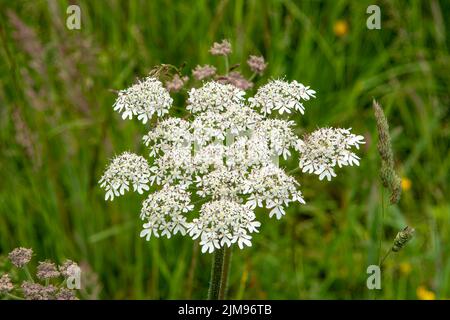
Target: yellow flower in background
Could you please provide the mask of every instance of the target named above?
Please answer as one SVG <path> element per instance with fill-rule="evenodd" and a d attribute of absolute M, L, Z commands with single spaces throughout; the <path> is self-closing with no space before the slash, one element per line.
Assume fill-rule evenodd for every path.
<path fill-rule="evenodd" d="M 405 177 L 402 177 L 401 182 L 401 184 L 402 190 L 406 191 L 410 190 L 412 184 L 411 180 Z"/>
<path fill-rule="evenodd" d="M 401 264 L 400 262 L 399 268 L 401 273 L 405 275 L 407 275 L 411 272 L 412 268 L 411 264 L 407 262 L 402 262 Z"/>
<path fill-rule="evenodd" d="M 419 286 L 416 291 L 416 292 L 418 299 L 423 300 L 435 300 L 436 296 L 435 293 L 429 290 L 424 286 Z"/>
<path fill-rule="evenodd" d="M 333 30 L 336 36 L 341 37 L 345 36 L 348 32 L 349 30 L 349 26 L 346 20 L 338 20 L 334 23 Z"/>

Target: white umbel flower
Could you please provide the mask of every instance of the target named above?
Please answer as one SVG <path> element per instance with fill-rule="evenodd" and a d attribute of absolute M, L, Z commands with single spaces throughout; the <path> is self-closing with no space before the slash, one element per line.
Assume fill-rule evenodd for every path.
<path fill-rule="evenodd" d="M 169 118 L 157 123 L 159 124 L 146 135 L 144 135 L 143 140 L 145 145 L 150 148 L 150 156 L 154 157 L 162 152 L 163 153 L 174 148 L 180 148 L 190 146 L 192 139 L 192 135 L 190 131 L 190 123 L 185 120 L 177 118 Z"/>
<path fill-rule="evenodd" d="M 303 115 L 305 109 L 301 101 L 305 101 L 310 100 L 311 97 L 315 98 L 315 91 L 304 85 L 296 81 L 289 82 L 282 80 L 272 80 L 267 84 L 259 88 L 255 96 L 249 99 L 251 106 L 257 108 L 263 115 L 271 114 L 272 110 L 276 110 L 280 115 L 285 113 L 289 114 L 293 111 L 298 111 Z"/>
<path fill-rule="evenodd" d="M 365 143 L 363 136 L 350 133 L 351 129 L 331 128 L 321 128 L 306 136 L 304 140 L 299 140 L 298 146 L 300 154 L 299 165 L 303 172 L 313 173 L 319 176 L 320 181 L 326 177 L 329 182 L 332 177 L 337 177 L 334 168 L 337 164 L 339 167 L 346 166 L 359 165 L 359 157 L 351 151 L 352 146 L 359 150 L 359 145 Z"/>
<path fill-rule="evenodd" d="M 129 190 L 130 183 L 133 187 L 133 190 L 141 194 L 145 191 L 149 191 L 150 168 L 148 162 L 141 156 L 129 152 L 125 152 L 114 158 L 102 177 L 99 182 L 102 188 L 104 188 L 106 192 L 105 196 L 105 200 L 113 200 L 116 195 L 116 197 L 122 195 Z"/>
<path fill-rule="evenodd" d="M 351 150 L 364 143 L 364 137 L 350 133 L 350 129 L 323 128 L 315 131 L 302 140 L 297 136 L 294 121 L 266 117 L 270 114 L 290 114 L 294 111 L 304 112 L 303 102 L 315 96 L 315 91 L 295 81 L 274 80 L 259 89 L 254 97 L 246 100 L 244 91 L 232 85 L 212 81 L 204 83 L 202 87 L 190 90 L 186 108 L 194 115 L 192 120 L 170 117 L 159 119 L 155 125 L 143 138 L 143 143 L 148 147 L 151 160 L 151 166 L 143 157 L 126 152 L 114 159 L 100 180 L 101 187 L 105 189 L 105 200 L 112 199 L 123 194 L 131 188 L 140 193 L 149 190 L 149 184 L 159 189 L 150 194 L 143 203 L 140 216 L 144 223 L 140 236 L 146 239 L 164 236 L 168 238 L 178 234 L 200 240 L 202 252 L 212 252 L 217 249 L 235 244 L 241 249 L 252 245 L 252 233 L 257 232 L 261 222 L 256 221 L 255 210 L 259 208 L 267 209 L 269 216 L 281 219 L 286 213 L 286 209 L 292 202 L 305 203 L 297 180 L 277 165 L 277 157 L 291 158 L 293 149 L 299 153 L 299 166 L 303 171 L 317 174 L 320 180 L 335 177 L 334 166 L 359 165 L 359 157 Z M 145 123 L 155 114 L 161 117 L 167 113 L 173 101 L 160 82 L 153 78 L 148 78 L 128 89 L 121 91 L 114 107 L 125 118 L 136 116 Z"/>
<path fill-rule="evenodd" d="M 247 202 L 247 206 L 252 209 L 263 206 L 269 209 L 272 209 L 269 214 L 271 218 L 274 214 L 278 220 L 285 214 L 284 208 L 288 206 L 290 202 L 297 201 L 303 204 L 305 203 L 301 193 L 297 188 L 298 184 L 294 178 L 286 174 L 284 170 L 271 164 L 259 168 L 253 169 L 244 183 L 243 189 L 245 194 L 250 194 L 249 198 Z"/>
<path fill-rule="evenodd" d="M 242 104 L 244 100 L 245 91 L 242 90 L 230 84 L 224 84 L 214 81 L 206 82 L 201 88 L 192 88 L 189 92 L 187 110 L 195 114 L 196 113 L 207 111 L 220 112 L 228 109 L 230 105 L 237 104 Z"/>
<path fill-rule="evenodd" d="M 285 160 L 291 155 L 290 149 L 295 148 L 297 144 L 298 138 L 294 133 L 292 129 L 294 125 L 294 121 L 289 121 L 277 119 L 266 119 L 266 120 L 259 122 L 255 128 L 253 134 L 266 141 L 273 155 L 280 156 L 282 155 Z"/>
<path fill-rule="evenodd" d="M 161 117 L 169 112 L 170 107 L 172 106 L 173 100 L 167 90 L 160 81 L 152 77 L 148 77 L 141 81 L 140 81 L 127 89 L 119 91 L 117 99 L 114 104 L 114 110 L 122 114 L 122 119 L 132 119 L 134 115 L 145 124 L 155 113 L 159 117 Z"/>
<path fill-rule="evenodd" d="M 219 200 L 206 203 L 200 208 L 200 216 L 192 221 L 189 228 L 189 235 L 194 239 L 200 238 L 200 244 L 202 247 L 202 252 L 212 252 L 216 249 L 227 246 L 230 247 L 233 243 L 237 243 L 242 250 L 246 246 L 252 246 L 250 233 L 257 232 L 261 223 L 255 220 L 255 214 L 246 206 L 230 200 Z"/>
<path fill-rule="evenodd" d="M 143 230 L 139 235 L 149 241 L 152 235 L 156 237 L 163 236 L 169 238 L 174 234 L 181 233 L 179 234 L 185 235 L 189 224 L 186 219 L 185 213 L 192 211 L 194 207 L 190 202 L 190 193 L 185 190 L 182 186 L 172 186 L 166 185 L 159 191 L 152 193 L 143 203 L 141 214 L 141 219 L 146 221 L 143 225 Z"/>

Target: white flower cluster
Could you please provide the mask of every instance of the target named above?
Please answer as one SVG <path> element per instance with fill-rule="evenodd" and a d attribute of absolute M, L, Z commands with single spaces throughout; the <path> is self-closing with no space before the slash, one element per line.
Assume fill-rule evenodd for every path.
<path fill-rule="evenodd" d="M 297 82 L 298 81 L 287 82 L 283 80 L 273 80 L 261 87 L 253 98 L 249 99 L 250 104 L 254 107 L 259 108 L 261 113 L 265 114 L 271 114 L 273 110 L 277 110 L 279 114 L 290 113 L 294 110 L 304 114 L 305 109 L 301 101 L 308 101 L 311 97 L 315 98 L 315 94 L 316 92 L 309 87 Z"/>
<path fill-rule="evenodd" d="M 265 208 L 272 209 L 269 214 L 271 218 L 274 214 L 278 220 L 285 214 L 284 207 L 294 200 L 304 204 L 305 202 L 300 191 L 297 190 L 298 182 L 292 177 L 287 175 L 284 170 L 272 164 L 251 171 L 244 187 L 244 193 L 250 195 L 247 204 L 250 208 L 263 207 L 263 202 L 265 202 Z"/>
<path fill-rule="evenodd" d="M 194 88 L 190 90 L 189 95 L 187 109 L 194 114 L 200 112 L 209 111 L 220 112 L 228 109 L 233 104 L 241 104 L 244 100 L 245 92 L 242 90 L 230 84 L 223 84 L 213 81 L 206 83 L 204 86 L 198 89 Z"/>
<path fill-rule="evenodd" d="M 172 105 L 173 100 L 167 90 L 160 81 L 152 77 L 148 77 L 127 89 L 119 91 L 117 100 L 114 104 L 114 110 L 122 114 L 122 119 L 131 119 L 134 115 L 145 124 L 155 113 L 160 117 L 169 112 L 169 109 Z"/>
<path fill-rule="evenodd" d="M 160 120 L 143 138 L 143 142 L 149 149 L 149 155 L 153 159 L 150 166 L 143 157 L 128 153 L 115 158 L 101 179 L 100 184 L 106 191 L 106 199 L 123 194 L 131 182 L 135 191 L 149 190 L 150 183 L 159 186 L 159 191 L 152 192 L 142 204 L 141 218 L 144 222 L 141 236 L 148 240 L 153 236 L 170 236 L 178 233 L 199 239 L 203 252 L 212 252 L 216 249 L 236 243 L 241 248 L 251 245 L 252 235 L 261 224 L 256 220 L 255 211 L 258 207 L 268 209 L 269 215 L 279 219 L 285 214 L 287 206 L 293 202 L 305 203 L 297 181 L 274 162 L 274 158 L 282 157 L 287 160 L 295 149 L 299 153 L 300 167 L 303 171 L 318 174 L 321 181 L 325 176 L 330 180 L 335 174 L 333 167 L 358 164 L 358 158 L 350 149 L 364 143 L 363 137 L 351 134 L 349 130 L 328 128 L 315 131 L 302 140 L 295 133 L 295 122 L 287 120 L 267 118 L 273 109 L 282 114 L 297 110 L 303 113 L 304 109 L 302 102 L 314 97 L 315 91 L 295 81 L 274 80 L 259 89 L 253 98 L 246 99 L 244 91 L 233 86 L 213 81 L 206 82 L 202 87 L 188 91 L 187 108 L 194 116 L 193 120 L 167 117 Z M 149 79 L 121 92 L 115 105 L 134 115 L 141 115 L 145 112 L 134 110 L 166 110 L 158 116 L 165 114 L 172 101 L 157 80 Z M 147 120 L 153 113 L 147 112 Z"/>
<path fill-rule="evenodd" d="M 133 190 L 141 194 L 145 191 L 149 191 L 150 168 L 148 163 L 145 158 L 129 152 L 125 152 L 114 158 L 102 177 L 99 182 L 102 188 L 106 190 L 105 199 L 106 200 L 110 199 L 113 200 L 115 195 L 116 197 L 124 194 L 129 188 L 130 183 L 133 185 Z"/>
<path fill-rule="evenodd" d="M 330 181 L 332 177 L 337 177 L 334 168 L 337 164 L 339 167 L 346 166 L 359 165 L 359 157 L 354 153 L 350 151 L 352 147 L 359 149 L 359 145 L 364 143 L 364 137 L 360 135 L 355 135 L 350 133 L 351 129 L 331 128 L 321 128 L 306 136 L 304 140 L 300 142 L 299 147 L 300 157 L 299 165 L 303 172 L 313 173 L 319 176 L 320 181 L 325 177 Z"/>
<path fill-rule="evenodd" d="M 148 198 L 143 203 L 140 218 L 147 221 L 143 226 L 143 230 L 139 236 L 144 237 L 149 240 L 152 234 L 156 237 L 159 237 L 161 231 L 161 235 L 170 238 L 172 234 L 176 234 L 179 232 L 184 236 L 189 225 L 184 214 L 192 210 L 194 207 L 190 202 L 190 194 L 180 186 L 175 186 L 165 185 L 161 190 L 150 194 Z"/>
<path fill-rule="evenodd" d="M 190 131 L 190 124 L 189 122 L 179 118 L 169 118 L 159 122 L 157 126 L 146 135 L 143 138 L 144 144 L 151 149 L 150 156 L 154 157 L 159 154 L 169 151 L 175 147 L 179 147 L 188 146 L 192 140 L 192 137 Z"/>
<path fill-rule="evenodd" d="M 202 247 L 202 252 L 212 252 L 216 249 L 226 246 L 230 247 L 233 243 L 237 243 L 241 249 L 245 246 L 251 246 L 251 237 L 248 233 L 258 232 L 257 228 L 260 226 L 260 222 L 256 221 L 254 212 L 247 206 L 233 201 L 225 200 L 218 200 L 209 202 L 203 205 L 200 210 L 200 214 L 199 218 L 195 218 L 190 225 L 189 230 L 189 235 L 194 239 L 200 237 L 200 244 Z"/>

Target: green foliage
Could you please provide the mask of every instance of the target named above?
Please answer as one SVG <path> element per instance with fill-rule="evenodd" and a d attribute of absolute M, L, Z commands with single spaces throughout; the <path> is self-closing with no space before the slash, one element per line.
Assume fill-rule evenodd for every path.
<path fill-rule="evenodd" d="M 0 255 L 18 246 L 32 247 L 39 259 L 87 261 L 98 275 L 103 287 L 101 298 L 145 299 L 206 298 L 212 255 L 193 254 L 194 242 L 177 236 L 169 241 L 156 239 L 146 242 L 139 238 L 140 225 L 139 214 L 142 197 L 130 194 L 107 204 L 97 182 L 110 157 L 127 150 L 145 153 L 139 137 L 149 130 L 136 121 L 123 121 L 112 109 L 116 90 L 128 87 L 138 77 L 145 76 L 156 64 L 167 63 L 179 66 L 186 62 L 184 73 L 199 64 L 224 62 L 208 53 L 209 45 L 223 38 L 229 38 L 234 48 L 232 63 L 241 62 L 243 69 L 249 54 L 263 54 L 269 63 L 267 73 L 271 76 L 297 80 L 317 90 L 317 98 L 309 103 L 305 116 L 294 119 L 309 132 L 317 126 L 347 126 L 366 136 L 368 143 L 361 153 L 361 167 L 348 168 L 331 182 L 320 183 L 316 176 L 298 175 L 307 205 L 291 206 L 281 221 L 272 220 L 261 213 L 261 233 L 255 236 L 253 248 L 234 250 L 228 291 L 231 298 L 303 299 L 308 298 L 373 298 L 374 293 L 366 289 L 367 266 L 378 262 L 382 196 L 379 175 L 379 157 L 376 147 L 376 127 L 371 104 L 373 97 L 382 104 L 390 125 L 397 172 L 412 182 L 410 190 L 405 182 L 400 203 L 386 208 L 382 252 L 389 249 L 397 231 L 409 224 L 416 229 L 416 236 L 402 251 L 385 261 L 382 279 L 382 290 L 375 293 L 377 298 L 417 298 L 416 289 L 421 285 L 436 293 L 437 298 L 450 298 L 450 264 L 449 141 L 450 61 L 448 52 L 450 23 L 444 13 L 450 11 L 449 1 L 384 1 L 380 3 L 382 18 L 382 30 L 367 30 L 366 23 L 368 1 L 308 1 L 278 0 L 194 1 L 78 1 L 81 8 L 81 31 L 65 29 L 67 1 L 2 1 L 0 8 Z M 348 33 L 337 37 L 332 27 L 338 19 L 348 22 Z M 173 112 L 178 114 L 183 106 L 181 93 Z"/>

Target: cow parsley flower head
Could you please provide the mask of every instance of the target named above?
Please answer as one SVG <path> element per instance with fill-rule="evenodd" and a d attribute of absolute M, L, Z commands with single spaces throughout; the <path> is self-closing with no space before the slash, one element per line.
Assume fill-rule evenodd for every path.
<path fill-rule="evenodd" d="M 116 195 L 116 197 L 122 195 L 130 189 L 130 184 L 132 185 L 133 191 L 137 191 L 140 194 L 149 190 L 150 168 L 148 163 L 145 158 L 129 152 L 125 152 L 114 158 L 102 177 L 99 182 L 101 187 L 105 189 L 106 193 L 105 196 L 105 200 L 111 199 L 112 201 Z"/>
<path fill-rule="evenodd" d="M 329 180 L 336 175 L 334 168 L 336 165 L 340 167 L 346 166 L 359 165 L 359 157 L 351 151 L 352 147 L 359 149 L 359 145 L 365 143 L 363 136 L 350 133 L 351 129 L 331 128 L 321 128 L 306 136 L 304 140 L 299 142 L 299 146 L 300 158 L 299 165 L 303 172 L 313 173 L 319 176 L 320 181 L 325 177 Z"/>
<path fill-rule="evenodd" d="M 122 119 L 132 119 L 134 115 L 145 124 L 155 113 L 159 118 L 168 113 L 173 101 L 169 93 L 160 81 L 152 77 L 148 77 L 127 89 L 119 91 L 117 99 L 114 104 L 114 110 L 122 114 Z"/>
<path fill-rule="evenodd" d="M 298 183 L 294 178 L 290 176 L 282 169 L 273 164 L 269 164 L 260 168 L 255 169 L 251 171 L 248 178 L 244 183 L 244 193 L 250 195 L 247 204 L 250 208 L 263 207 L 271 210 L 269 214 L 270 218 L 275 215 L 278 220 L 286 213 L 284 209 L 288 206 L 290 202 L 298 202 L 304 204 L 305 202 L 300 191 L 297 189 Z"/>
<path fill-rule="evenodd" d="M 195 114 L 206 111 L 219 112 L 226 110 L 230 105 L 243 103 L 245 92 L 242 90 L 230 84 L 222 84 L 215 81 L 211 81 L 206 83 L 199 89 L 194 88 L 189 91 L 189 94 L 187 110 Z"/>
<path fill-rule="evenodd" d="M 192 135 L 190 131 L 190 124 L 188 121 L 178 118 L 168 118 L 159 122 L 154 129 L 151 129 L 149 133 L 143 137 L 144 144 L 150 148 L 150 156 L 153 157 L 159 154 L 162 154 L 169 151 L 175 147 L 189 146 L 192 140 Z"/>
<path fill-rule="evenodd" d="M 157 121 L 142 138 L 151 159 L 149 163 L 143 157 L 127 152 L 115 157 L 99 181 L 107 200 L 123 194 L 131 188 L 140 193 L 148 191 L 151 184 L 156 188 L 143 202 L 140 217 L 144 224 L 140 235 L 148 241 L 153 237 L 169 237 L 178 234 L 200 240 L 202 252 L 209 252 L 236 244 L 240 249 L 252 245 L 252 233 L 257 232 L 260 224 L 254 211 L 259 208 L 266 210 L 270 217 L 282 218 L 286 213 L 286 208 L 293 203 L 305 204 L 299 182 L 277 163 L 279 156 L 286 160 L 298 153 L 300 167 L 303 171 L 317 174 L 321 180 L 326 176 L 329 180 L 335 176 L 334 166 L 359 165 L 359 157 L 351 151 L 364 142 L 362 137 L 350 133 L 350 129 L 325 128 L 317 130 L 301 139 L 297 134 L 296 123 L 292 120 L 275 118 L 276 113 L 288 115 L 297 110 L 303 114 L 305 110 L 303 104 L 315 96 L 315 91 L 295 81 L 273 80 L 259 88 L 255 96 L 247 98 L 244 91 L 232 84 L 219 81 L 204 82 L 201 87 L 189 89 L 186 106 L 192 117 L 177 118 L 165 116 Z M 152 85 L 139 85 L 126 90 L 119 104 L 123 110 L 141 110 L 148 100 L 155 101 L 155 96 L 164 97 L 161 101 L 170 101 L 165 90 L 156 79 L 147 79 Z M 262 62 L 252 58 L 253 67 Z M 142 113 L 131 111 L 133 115 Z M 138 96 L 146 98 L 142 101 Z"/>
<path fill-rule="evenodd" d="M 282 80 L 272 80 L 267 84 L 259 88 L 255 96 L 249 99 L 250 103 L 253 107 L 258 108 L 263 115 L 271 114 L 274 109 L 280 114 L 286 113 L 290 114 L 293 110 L 298 111 L 303 115 L 305 110 L 302 101 L 308 101 L 311 97 L 315 98 L 315 91 L 304 85 L 296 81 L 289 82 Z"/>
<path fill-rule="evenodd" d="M 200 244 L 202 247 L 202 252 L 212 252 L 216 249 L 226 246 L 230 247 L 233 243 L 237 243 L 241 249 L 245 246 L 252 246 L 250 233 L 257 232 L 261 222 L 256 221 L 254 212 L 246 206 L 237 202 L 224 199 L 206 203 L 201 207 L 199 218 L 195 218 L 189 226 L 189 235 L 194 239 L 200 238 Z"/>
<path fill-rule="evenodd" d="M 140 235 L 148 240 L 153 234 L 155 237 L 164 236 L 170 238 L 173 234 L 177 234 L 179 231 L 182 235 L 186 235 L 186 230 L 189 226 L 185 214 L 191 211 L 194 207 L 190 202 L 190 195 L 182 186 L 173 186 L 165 185 L 161 190 L 153 193 L 144 201 L 141 213 L 141 219 L 145 221 L 143 225 L 143 230 Z"/>

